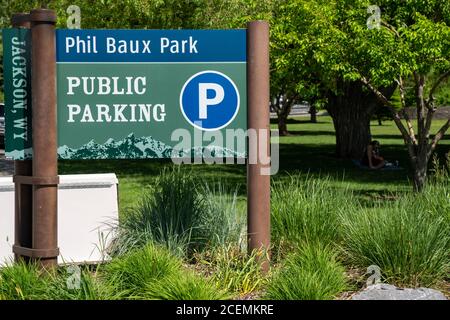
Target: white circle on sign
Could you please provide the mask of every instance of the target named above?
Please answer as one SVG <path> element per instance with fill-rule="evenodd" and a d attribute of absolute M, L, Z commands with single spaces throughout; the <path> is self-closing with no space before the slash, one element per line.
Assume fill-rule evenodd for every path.
<path fill-rule="evenodd" d="M 205 131 L 212 131 L 219 130 L 229 125 L 234 120 L 238 113 L 240 106 L 240 96 L 236 85 L 230 77 L 220 72 L 212 70 L 205 70 L 197 73 L 191 76 L 183 85 L 179 98 L 180 108 L 185 119 L 193 126 L 198 129 Z M 195 84 L 200 83 L 199 80 L 206 81 L 211 81 L 211 83 L 223 88 L 223 99 L 216 104 L 210 106 L 216 106 L 222 103 L 222 110 L 215 110 L 213 109 L 211 118 L 199 119 L 200 110 L 199 97 L 198 91 L 192 91 L 196 88 Z M 198 125 L 199 121 L 202 125 Z"/>

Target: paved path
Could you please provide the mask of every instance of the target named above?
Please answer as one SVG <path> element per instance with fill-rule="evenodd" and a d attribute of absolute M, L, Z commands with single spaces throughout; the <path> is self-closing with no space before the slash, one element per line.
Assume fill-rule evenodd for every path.
<path fill-rule="evenodd" d="M 4 150 L 2 149 L 0 149 L 0 176 L 8 176 L 13 175 L 14 169 L 14 162 L 11 160 L 6 160 L 4 156 Z"/>

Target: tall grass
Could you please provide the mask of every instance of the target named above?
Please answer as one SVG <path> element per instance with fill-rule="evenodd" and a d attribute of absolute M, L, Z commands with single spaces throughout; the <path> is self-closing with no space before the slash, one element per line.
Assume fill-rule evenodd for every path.
<path fill-rule="evenodd" d="M 67 271 L 66 267 L 60 267 L 52 271 L 41 270 L 36 263 L 31 262 L 27 264 L 21 261 L 0 268 L 0 300 L 89 300 L 112 299 L 116 298 L 109 289 L 97 280 L 91 272 L 85 269 L 81 268 L 76 280 L 80 282 L 75 287 L 69 287 L 68 280 L 73 274 Z"/>
<path fill-rule="evenodd" d="M 133 250 L 128 253 L 113 259 L 110 263 L 106 264 L 102 272 L 102 279 L 112 288 L 114 288 L 116 294 L 122 298 L 133 299 L 137 299 L 142 298 L 145 294 L 145 287 L 163 278 L 179 273 L 182 264 L 180 260 L 164 249 L 148 243 L 145 247 Z"/>
<path fill-rule="evenodd" d="M 369 209 L 358 206 L 350 206 L 341 209 L 340 222 L 343 238 L 342 246 L 352 264 L 365 268 L 372 264 L 380 267 L 382 275 L 385 281 L 399 285 L 418 286 L 432 286 L 443 280 L 450 272 L 450 233 L 449 198 L 448 189 L 442 186 L 430 184 L 422 194 L 407 194 L 395 202 L 380 204 L 373 208 Z"/>
<path fill-rule="evenodd" d="M 345 189 L 341 189 L 337 190 L 333 187 L 329 178 L 318 179 L 310 177 L 304 178 L 300 176 L 291 176 L 287 182 L 280 183 L 276 183 L 272 186 L 271 203 L 271 215 L 272 235 L 275 247 L 282 243 L 296 244 L 304 242 L 313 243 L 331 244 L 338 240 L 337 218 L 338 208 L 352 205 L 352 196 L 351 192 Z"/>
<path fill-rule="evenodd" d="M 228 189 L 221 183 L 210 185 L 198 182 L 191 173 L 175 167 L 171 169 L 165 168 L 158 177 L 151 191 L 147 192 L 136 206 L 127 211 L 124 218 L 115 228 L 116 237 L 110 249 L 110 255 L 116 256 L 144 246 L 148 243 L 154 243 L 161 244 L 180 257 L 186 257 L 195 250 L 203 250 L 225 244 L 231 241 L 237 243 L 241 240 L 244 227 L 244 216 L 238 211 L 236 190 Z"/>
<path fill-rule="evenodd" d="M 364 269 L 372 265 L 380 266 L 384 281 L 405 286 L 433 286 L 444 280 L 450 271 L 450 181 L 446 169 L 435 169 L 427 187 L 421 194 L 411 193 L 398 194 L 389 201 L 380 201 L 376 199 L 362 201 L 346 189 L 333 189 L 329 179 L 307 178 L 303 180 L 294 175 L 287 183 L 273 185 L 272 195 L 272 234 L 276 248 L 288 244 L 291 249 L 309 242 L 337 248 L 349 264 Z"/>
<path fill-rule="evenodd" d="M 215 183 L 210 184 L 206 183 L 201 183 L 197 188 L 198 195 L 204 202 L 205 208 L 198 220 L 199 224 L 193 231 L 199 248 L 210 248 L 227 247 L 230 243 L 242 247 L 245 240 L 246 215 L 238 205 L 238 187 L 231 188 L 218 181 Z"/>
<path fill-rule="evenodd" d="M 112 287 L 98 280 L 96 272 L 92 272 L 84 268 L 81 268 L 79 274 L 76 274 L 78 284 L 72 287 L 69 287 L 68 282 L 69 278 L 74 276 L 74 273 L 69 272 L 67 268 L 63 267 L 58 269 L 56 273 L 51 273 L 47 274 L 48 284 L 42 299 L 57 300 L 111 300 L 120 298 L 119 296 L 115 295 Z"/>
<path fill-rule="evenodd" d="M 5 266 L 0 269 L 0 300 L 28 300 L 41 299 L 45 293 L 48 283 L 45 278 L 41 277 L 37 264 L 32 263 L 28 265 L 22 261 Z"/>
<path fill-rule="evenodd" d="M 161 280 L 147 285 L 145 289 L 145 299 L 171 300 L 219 300 L 228 299 L 232 296 L 225 291 L 218 288 L 211 280 L 203 278 L 190 271 L 184 273 L 167 277 Z"/>
<path fill-rule="evenodd" d="M 336 260 L 336 255 L 330 247 L 323 246 L 316 244 L 304 244 L 299 250 L 288 256 L 283 266 L 274 275 L 268 284 L 267 291 L 264 298 L 278 300 L 327 300 L 335 298 L 338 294 L 347 289 L 346 277 L 344 271 L 344 267 Z"/>
<path fill-rule="evenodd" d="M 195 181 L 193 175 L 178 168 L 174 167 L 171 169 L 165 168 L 157 178 L 154 186 L 151 191 L 144 193 L 142 198 L 136 206 L 128 209 L 124 218 L 117 228 L 117 237 L 112 246 L 111 255 L 119 255 L 143 246 L 150 242 L 161 244 L 178 255 L 183 256 L 191 242 L 192 230 L 197 224 L 199 217 L 205 209 L 203 202 L 195 192 Z"/>
<path fill-rule="evenodd" d="M 107 265 L 103 271 L 103 281 L 107 282 L 109 286 L 115 290 L 115 295 L 124 299 L 189 299 L 193 300 L 206 299 L 220 299 L 228 297 L 225 291 L 221 291 L 210 281 L 196 275 L 191 271 L 182 266 L 182 260 L 174 256 L 166 249 L 148 243 L 144 248 L 136 249 L 128 253 L 114 259 Z"/>
<path fill-rule="evenodd" d="M 217 286 L 238 296 L 244 296 L 261 289 L 265 282 L 265 276 L 262 274 L 260 265 L 258 262 L 260 252 L 255 251 L 250 254 L 248 254 L 243 250 L 233 244 L 229 244 L 225 246 L 220 246 L 202 253 L 197 256 L 197 263 L 200 267 L 205 269 L 211 275 L 211 279 L 215 282 Z"/>

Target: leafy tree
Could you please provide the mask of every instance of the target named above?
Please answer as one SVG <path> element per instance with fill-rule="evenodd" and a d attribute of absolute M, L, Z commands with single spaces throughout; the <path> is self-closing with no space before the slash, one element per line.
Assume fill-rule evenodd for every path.
<path fill-rule="evenodd" d="M 369 138 L 369 119 L 380 104 L 389 110 L 405 142 L 414 172 L 414 185 L 416 190 L 421 190 L 425 184 L 427 165 L 431 155 L 449 127 L 450 120 L 433 136 L 429 133 L 434 114 L 438 105 L 435 95 L 446 82 L 450 72 L 450 35 L 449 30 L 450 2 L 435 0 L 406 0 L 402 1 L 382 0 L 378 1 L 381 11 L 380 21 L 371 21 L 370 0 L 292 0 L 279 7 L 288 23 L 283 23 L 285 37 L 292 43 L 290 51 L 294 51 L 300 65 L 319 78 L 319 87 L 323 87 L 327 98 L 327 109 L 333 118 L 336 131 L 337 149 L 339 156 L 358 156 L 363 150 Z M 418 133 L 414 132 L 412 122 L 405 111 L 408 90 L 407 81 L 413 81 L 414 102 L 417 109 L 417 119 Z M 400 93 L 401 107 L 397 109 L 390 99 L 397 85 Z"/>
<path fill-rule="evenodd" d="M 370 119 L 379 104 L 375 96 L 363 87 L 361 82 L 349 79 L 348 72 L 342 65 L 342 53 L 339 48 L 350 42 L 353 35 L 349 34 L 345 24 L 345 19 L 338 14 L 337 7 L 337 1 L 313 0 L 295 0 L 291 1 L 281 1 L 279 8 L 280 20 L 275 23 L 280 29 L 278 43 L 288 43 L 284 51 L 295 60 L 297 68 L 296 73 L 301 75 L 297 86 L 300 90 L 304 99 L 314 105 L 316 101 L 320 100 L 333 119 L 336 135 L 336 154 L 340 157 L 360 158 L 370 139 Z M 389 97 L 396 86 L 389 86 L 382 91 Z"/>
<path fill-rule="evenodd" d="M 449 118 L 433 137 L 430 132 L 434 114 L 439 106 L 436 102 L 435 95 L 450 76 L 450 2 L 431 0 L 426 1 L 410 0 L 396 2 L 387 0 L 378 2 L 382 12 L 380 24 L 380 28 L 371 29 L 363 28 L 367 17 L 360 12 L 369 3 L 367 1 L 349 0 L 338 2 L 337 11 L 344 17 L 353 39 L 345 48 L 341 46 L 342 53 L 341 64 L 350 79 L 359 81 L 375 95 L 380 103 L 391 111 L 395 123 L 401 133 L 406 145 L 414 174 L 413 178 L 415 191 L 422 190 L 426 182 L 428 162 L 438 143 L 450 126 Z M 408 87 L 404 84 L 408 78 L 413 82 L 413 91 L 417 113 L 417 135 L 411 120 L 405 111 Z M 389 86 L 393 81 L 399 86 L 401 110 L 398 110 L 380 88 L 384 86 Z"/>

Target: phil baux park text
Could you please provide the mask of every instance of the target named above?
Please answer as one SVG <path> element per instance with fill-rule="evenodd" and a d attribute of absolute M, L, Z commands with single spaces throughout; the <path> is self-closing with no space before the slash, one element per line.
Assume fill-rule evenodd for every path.
<path fill-rule="evenodd" d="M 207 147 L 212 157 L 246 158 L 245 139 L 236 138 L 235 132 L 247 129 L 246 30 L 63 30 L 56 30 L 58 155 L 60 159 L 110 159 L 192 157 L 203 153 Z M 32 158 L 30 125 L 31 121 L 31 97 L 23 89 L 23 83 L 29 76 L 29 31 L 22 29 L 5 29 L 2 34 L 5 49 L 4 66 L 5 82 L 8 86 L 5 96 L 8 127 L 6 131 L 6 157 L 18 160 Z"/>

